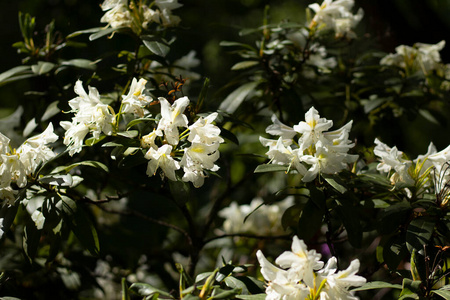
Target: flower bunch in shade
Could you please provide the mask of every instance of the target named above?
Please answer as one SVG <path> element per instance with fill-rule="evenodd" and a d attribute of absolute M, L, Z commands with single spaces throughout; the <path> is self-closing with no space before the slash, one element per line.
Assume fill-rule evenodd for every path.
<path fill-rule="evenodd" d="M 48 145 L 55 142 L 59 137 L 53 132 L 55 131 L 51 122 L 46 129 L 40 134 L 26 140 L 19 148 L 15 149 L 11 147 L 9 138 L 0 133 L 0 199 L 9 205 L 13 204 L 18 192 L 17 188 L 24 188 L 27 184 L 28 178 L 34 174 L 39 166 L 56 156 L 52 149 Z"/>
<path fill-rule="evenodd" d="M 450 173 L 448 169 L 444 168 L 450 160 L 450 146 L 438 152 L 434 144 L 431 142 L 428 147 L 427 153 L 420 155 L 414 160 L 408 159 L 404 153 L 395 146 L 391 148 L 377 139 L 375 139 L 374 153 L 380 161 L 377 166 L 377 170 L 388 175 L 392 185 L 407 188 L 408 195 L 410 192 L 408 188 L 415 187 L 418 192 L 424 191 L 424 188 L 430 187 L 430 175 L 439 176 L 439 180 L 435 182 L 434 190 L 439 194 L 444 187 L 443 183 L 450 179 Z"/>
<path fill-rule="evenodd" d="M 314 3 L 308 6 L 315 14 L 309 26 L 312 29 L 320 31 L 326 31 L 330 30 L 334 31 L 336 37 L 356 38 L 356 35 L 353 30 L 363 17 L 364 13 L 361 7 L 355 15 L 351 11 L 354 5 L 354 0 L 324 0 L 322 4 Z"/>
<path fill-rule="evenodd" d="M 157 123 L 156 128 L 150 133 L 142 137 L 141 141 L 141 145 L 148 149 L 144 157 L 149 160 L 147 170 L 148 177 L 155 175 L 158 169 L 162 169 L 162 176 L 174 181 L 177 180 L 175 171 L 182 169 L 184 173 L 182 177 L 183 182 L 192 182 L 195 187 L 201 187 L 204 183 L 204 178 L 208 176 L 205 170 L 215 172 L 220 168 L 215 164 L 220 155 L 218 148 L 225 141 L 219 136 L 221 131 L 217 126 L 213 124 L 218 115 L 217 113 L 212 113 L 206 116 L 200 116 L 193 124 L 189 124 L 187 116 L 183 113 L 191 101 L 185 96 L 170 103 L 167 99 L 160 97 L 159 100 L 161 107 L 161 117 Z M 180 128 L 184 128 L 184 131 L 180 133 Z"/>
<path fill-rule="evenodd" d="M 271 235 L 282 234 L 285 232 L 283 229 L 280 216 L 282 216 L 285 211 L 294 204 L 294 196 L 289 196 L 281 201 L 271 204 L 264 205 L 263 200 L 259 197 L 252 200 L 250 204 L 239 205 L 235 202 L 233 202 L 227 207 L 219 211 L 219 216 L 225 219 L 223 226 L 224 231 L 228 234 L 244 233 L 264 236 L 265 235 Z"/>
<path fill-rule="evenodd" d="M 178 16 L 172 14 L 172 10 L 180 7 L 183 5 L 178 3 L 178 0 L 156 0 L 147 5 L 145 1 L 136 2 L 136 1 L 120 0 L 105 0 L 101 6 L 102 9 L 105 13 L 100 20 L 102 23 L 106 23 L 112 28 L 119 28 L 128 27 L 134 29 L 139 28 L 138 33 L 141 28 L 147 29 L 152 23 L 167 27 L 177 26 L 181 20 Z"/>
<path fill-rule="evenodd" d="M 261 266 L 261 272 L 264 278 L 267 282 L 266 291 L 266 300 L 317 299 L 354 300 L 358 299 L 348 288 L 355 287 L 361 286 L 366 283 L 366 279 L 362 276 L 356 275 L 359 269 L 360 264 L 358 258 L 352 261 L 347 269 L 338 271 L 337 266 L 337 258 L 331 257 L 325 265 L 321 260 L 321 255 L 314 250 L 308 250 L 306 244 L 296 236 L 294 235 L 291 250 L 293 251 L 286 251 L 279 256 L 275 261 L 278 267 L 269 262 L 260 250 L 257 251 L 257 258 Z"/>
<path fill-rule="evenodd" d="M 274 116 L 272 118 L 273 124 L 267 127 L 266 132 L 272 135 L 280 136 L 276 139 L 268 139 L 260 136 L 260 141 L 264 146 L 270 148 L 266 154 L 270 158 L 270 163 L 289 166 L 289 170 L 296 170 L 302 177 L 302 182 L 309 182 L 315 179 L 319 173 L 330 174 L 335 174 L 348 167 L 348 163 L 352 163 L 359 159 L 357 155 L 348 154 L 349 149 L 355 145 L 349 139 L 349 135 L 353 121 L 351 121 L 339 129 L 332 131 L 328 131 L 333 125 L 333 121 L 324 118 L 320 118 L 318 111 L 312 106 L 305 114 L 305 120 L 292 127 L 290 127 L 282 123 Z M 297 135 L 301 135 L 297 140 L 293 140 Z"/>
<path fill-rule="evenodd" d="M 439 52 L 445 47 L 445 41 L 443 40 L 436 44 L 415 43 L 413 46 L 401 45 L 395 48 L 396 52 L 387 55 L 380 60 L 380 65 L 400 67 L 406 75 L 422 74 L 426 76 L 435 71 L 440 71 L 445 73 L 445 70 L 449 68 L 443 64 Z"/>

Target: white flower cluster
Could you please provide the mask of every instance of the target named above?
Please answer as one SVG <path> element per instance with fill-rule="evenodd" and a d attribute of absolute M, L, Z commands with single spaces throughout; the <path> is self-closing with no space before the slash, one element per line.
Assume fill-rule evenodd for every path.
<path fill-rule="evenodd" d="M 438 152 L 432 141 L 429 145 L 427 153 L 423 155 L 419 155 L 415 160 L 410 160 L 405 157 L 402 151 L 399 151 L 396 146 L 391 148 L 377 139 L 373 142 L 375 143 L 374 154 L 380 159 L 380 163 L 377 166 L 377 170 L 384 173 L 391 174 L 390 177 L 391 184 L 401 184 L 408 187 L 414 186 L 415 182 L 412 177 L 412 173 L 415 168 L 414 165 L 421 164 L 420 168 L 422 173 L 431 167 L 435 167 L 437 172 L 439 173 L 443 165 L 450 160 L 450 146 Z"/>
<path fill-rule="evenodd" d="M 259 235 L 273 235 L 285 233 L 281 223 L 281 217 L 286 210 L 294 204 L 294 196 L 289 196 L 283 200 L 269 205 L 263 205 L 264 201 L 260 198 L 253 199 L 249 205 L 239 205 L 235 202 L 233 202 L 227 207 L 221 210 L 218 215 L 225 219 L 223 226 L 224 231 L 228 234 L 245 233 Z"/>
<path fill-rule="evenodd" d="M 69 155 L 73 155 L 81 151 L 84 139 L 88 133 L 92 132 L 94 138 L 98 138 L 102 132 L 107 135 L 111 135 L 113 131 L 113 125 L 115 121 L 115 117 L 114 113 L 110 107 L 100 101 L 100 95 L 97 89 L 93 87 L 88 87 L 89 91 L 88 95 L 82 86 L 82 82 L 79 80 L 75 84 L 74 91 L 79 96 L 69 101 L 69 104 L 75 116 L 72 118 L 72 122 L 66 121 L 60 122 L 61 127 L 65 129 L 66 131 L 64 139 L 64 144 L 68 146 L 69 150 Z"/>
<path fill-rule="evenodd" d="M 101 101 L 101 97 L 98 91 L 95 87 L 88 87 L 89 95 L 84 89 L 80 80 L 75 83 L 74 91 L 78 96 L 68 102 L 71 108 L 71 112 L 75 114 L 71 122 L 67 121 L 60 122 L 60 125 L 66 130 L 64 140 L 64 144 L 68 146 L 70 156 L 81 151 L 84 139 L 90 132 L 95 139 L 99 138 L 101 133 L 108 135 L 112 135 L 116 124 L 116 115 L 113 109 L 109 106 Z M 147 82 L 145 79 L 139 79 L 133 78 L 130 89 L 127 95 L 122 95 L 122 105 L 120 111 L 123 114 L 132 114 L 138 117 L 143 117 L 146 112 L 145 108 L 152 100 L 150 96 L 144 94 L 145 86 Z"/>
<path fill-rule="evenodd" d="M 427 76 L 431 72 L 445 67 L 442 63 L 439 52 L 445 47 L 445 41 L 443 40 L 436 44 L 415 43 L 413 47 L 404 45 L 396 46 L 396 53 L 392 53 L 387 55 L 380 60 L 380 64 L 383 65 L 396 66 L 406 70 L 407 74 L 412 75 L 418 73 L 422 73 Z"/>
<path fill-rule="evenodd" d="M 359 23 L 363 16 L 363 11 L 361 7 L 355 15 L 351 11 L 354 5 L 354 0 L 326 0 L 320 5 L 316 3 L 309 5 L 309 8 L 315 12 L 315 14 L 310 25 L 310 28 L 317 28 L 317 30 L 334 30 L 336 37 L 340 37 L 344 36 L 350 38 L 355 38 L 356 36 L 352 29 Z"/>
<path fill-rule="evenodd" d="M 161 117 L 156 128 L 149 134 L 143 137 L 141 143 L 144 147 L 149 148 L 145 156 L 149 160 L 147 170 L 147 174 L 151 176 L 155 175 L 158 168 L 162 170 L 164 175 L 171 180 L 177 180 L 174 172 L 182 167 L 184 172 L 182 180 L 186 182 L 192 182 L 195 187 L 199 187 L 204 184 L 205 170 L 216 171 L 220 168 L 214 163 L 219 157 L 219 144 L 225 142 L 220 136 L 220 129 L 213 124 L 218 114 L 212 113 L 205 117 L 201 117 L 194 123 L 189 126 L 187 116 L 183 114 L 190 101 L 186 96 L 175 100 L 172 105 L 167 99 L 160 97 L 159 101 L 161 105 Z M 181 149 L 176 149 L 181 139 L 185 138 L 187 133 L 188 146 L 183 144 Z M 156 137 L 163 141 L 161 146 L 156 145 Z M 188 129 L 180 135 L 179 130 L 180 127 Z M 180 161 L 176 154 L 181 152 L 183 153 Z"/>
<path fill-rule="evenodd" d="M 305 120 L 292 127 L 282 124 L 275 116 L 271 117 L 274 124 L 267 127 L 266 132 L 272 135 L 279 135 L 278 140 L 267 139 L 260 136 L 260 141 L 265 147 L 269 147 L 269 151 L 265 154 L 270 158 L 272 164 L 287 165 L 294 168 L 303 176 L 302 181 L 309 182 L 315 179 L 319 173 L 330 174 L 334 174 L 348 167 L 348 163 L 353 163 L 358 159 L 358 155 L 351 155 L 346 152 L 355 145 L 348 139 L 352 124 L 351 121 L 339 129 L 334 131 L 326 131 L 333 126 L 333 121 L 320 117 L 317 110 L 312 106 L 305 115 Z M 293 139 L 297 134 L 301 135 L 297 143 Z"/>
<path fill-rule="evenodd" d="M 332 256 L 324 267 L 324 262 L 320 261 L 321 255 L 314 250 L 308 250 L 306 244 L 301 240 L 294 236 L 291 249 L 293 251 L 286 251 L 279 256 L 275 261 L 281 268 L 276 267 L 268 261 L 259 249 L 256 255 L 261 266 L 261 273 L 267 282 L 266 295 L 266 300 L 322 299 L 323 300 L 331 299 L 336 300 L 354 300 L 359 299 L 349 291 L 349 287 L 354 287 L 361 286 L 367 282 L 364 277 L 356 275 L 359 269 L 360 264 L 358 259 L 353 260 L 347 270 L 337 271 L 337 259 Z"/>
<path fill-rule="evenodd" d="M 10 139 L 0 133 L 0 199 L 5 200 L 7 204 L 13 204 L 17 193 L 14 189 L 12 185 L 13 184 L 20 188 L 26 187 L 28 181 L 27 177 L 32 175 L 36 170 L 38 166 L 54 157 L 56 155 L 47 145 L 56 141 L 58 137 L 54 132 L 52 123 L 50 123 L 43 133 L 28 139 L 17 149 L 12 149 L 10 145 Z"/>
<path fill-rule="evenodd" d="M 142 17 L 142 27 L 147 28 L 150 23 L 155 23 L 160 24 L 165 27 L 177 26 L 181 20 L 178 16 L 172 14 L 172 10 L 180 7 L 183 5 L 178 3 L 178 0 L 157 0 L 153 3 L 159 8 L 155 10 L 146 5 L 141 5 L 137 8 Z M 102 10 L 107 12 L 102 17 L 100 21 L 107 24 L 113 28 L 127 27 L 131 27 L 133 23 L 133 18 L 131 10 L 132 6 L 128 4 L 128 0 L 105 0 L 101 6 Z"/>

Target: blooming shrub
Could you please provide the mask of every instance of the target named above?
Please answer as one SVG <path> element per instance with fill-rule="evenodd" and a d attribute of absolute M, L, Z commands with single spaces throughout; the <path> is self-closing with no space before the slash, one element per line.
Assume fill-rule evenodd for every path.
<path fill-rule="evenodd" d="M 20 84 L 28 90 L 17 96 L 17 111 L 0 121 L 0 295 L 26 299 L 242 299 L 246 300 L 279 299 L 449 299 L 449 198 L 450 154 L 445 136 L 431 142 L 443 130 L 448 112 L 449 72 L 440 55 L 446 43 L 399 45 L 392 54 L 381 52 L 362 30 L 367 14 L 351 0 L 327 0 L 307 5 L 304 17 L 270 23 L 270 13 L 278 8 L 266 7 L 261 26 L 242 30 L 236 40 L 220 42 L 208 35 L 208 28 L 193 27 L 200 15 L 184 18 L 196 5 L 176 0 L 106 0 L 98 6 L 98 27 L 80 30 L 67 35 L 57 31 L 52 21 L 41 36 L 33 16 L 18 14 L 22 40 L 13 45 L 23 57 L 21 64 L 0 74 L 0 86 Z M 233 60 L 229 75 L 218 67 Z M 191 41 L 195 37 L 209 41 L 200 47 Z M 81 46 L 91 47 L 88 55 L 80 51 Z M 414 135 L 426 131 L 423 138 Z"/>

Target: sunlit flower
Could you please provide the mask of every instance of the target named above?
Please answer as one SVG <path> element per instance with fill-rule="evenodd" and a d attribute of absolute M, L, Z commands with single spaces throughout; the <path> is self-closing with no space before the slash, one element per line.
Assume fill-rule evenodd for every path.
<path fill-rule="evenodd" d="M 127 95 L 122 95 L 122 107 L 121 109 L 122 113 L 132 113 L 139 117 L 144 117 L 144 109 L 153 99 L 149 96 L 144 94 L 145 87 L 147 80 L 141 78 L 138 82 L 136 78 L 133 78 L 130 89 Z"/>
<path fill-rule="evenodd" d="M 92 87 L 88 87 L 89 91 L 88 95 L 82 86 L 82 82 L 78 80 L 75 85 L 74 89 L 77 97 L 69 101 L 69 104 L 75 114 L 71 122 L 63 121 L 60 124 L 66 131 L 63 143 L 69 147 L 69 154 L 72 155 L 81 151 L 81 147 L 84 139 L 89 132 L 91 132 L 94 138 L 99 138 L 102 132 L 106 135 L 111 135 L 113 131 L 113 125 L 115 122 L 115 117 L 111 108 L 100 101 L 100 95 L 97 89 Z"/>
<path fill-rule="evenodd" d="M 127 27 L 131 26 L 132 20 L 131 14 L 128 8 L 127 2 L 126 0 L 110 1 L 106 0 L 102 5 L 102 9 L 106 12 L 99 21 L 103 23 L 108 23 L 108 27 L 109 26 L 113 28 Z"/>
<path fill-rule="evenodd" d="M 176 100 L 172 105 L 164 98 L 160 97 L 159 99 L 161 106 L 161 115 L 156 132 L 159 136 L 163 135 L 162 131 L 164 131 L 165 136 L 169 144 L 173 145 L 177 145 L 179 141 L 179 134 L 178 127 L 188 127 L 188 119 L 183 113 L 190 101 L 187 97 L 183 97 Z"/>
<path fill-rule="evenodd" d="M 219 137 L 221 131 L 220 128 L 211 123 L 218 117 L 218 113 L 212 113 L 204 118 L 200 117 L 195 123 L 189 126 L 190 134 L 189 132 L 188 140 L 193 143 L 203 143 L 209 145 L 220 143 L 224 142 L 223 138 Z"/>
<path fill-rule="evenodd" d="M 147 168 L 147 172 L 146 172 L 148 176 L 152 176 L 156 174 L 157 169 L 159 168 L 163 171 L 165 176 L 171 180 L 176 181 L 175 171 L 180 168 L 179 162 L 173 159 L 171 155 L 172 149 L 171 145 L 166 144 L 157 149 L 150 148 L 145 155 L 145 158 L 149 159 Z"/>

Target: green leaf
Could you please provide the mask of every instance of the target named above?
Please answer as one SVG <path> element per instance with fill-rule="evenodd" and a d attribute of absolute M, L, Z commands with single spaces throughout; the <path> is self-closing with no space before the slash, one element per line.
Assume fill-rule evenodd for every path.
<path fill-rule="evenodd" d="M 31 68 L 31 69 L 35 74 L 40 75 L 50 72 L 56 65 L 54 63 L 39 61 L 38 62 L 36 65 L 32 65 Z"/>
<path fill-rule="evenodd" d="M 66 66 L 71 66 L 79 68 L 91 70 L 95 70 L 96 69 L 96 65 L 95 62 L 87 59 L 70 59 L 72 60 L 63 61 L 61 64 L 61 65 Z"/>
<path fill-rule="evenodd" d="M 45 121 L 49 119 L 57 114 L 61 112 L 61 111 L 58 107 L 58 105 L 59 101 L 55 101 L 48 105 L 46 110 L 41 118 L 41 121 Z"/>
<path fill-rule="evenodd" d="M 358 207 L 354 206 L 351 199 L 347 198 L 340 198 L 338 202 L 342 205 L 339 205 L 335 208 L 347 232 L 348 238 L 351 245 L 356 248 L 360 248 L 362 245 L 362 227 L 360 221 Z"/>
<path fill-rule="evenodd" d="M 213 291 L 212 296 L 208 298 L 208 300 L 217 299 L 230 299 L 237 295 L 241 293 L 241 289 L 237 288 L 229 290 L 224 290 L 217 288 L 216 287 Z"/>
<path fill-rule="evenodd" d="M 60 175 L 56 174 L 58 175 L 49 175 L 39 178 L 39 182 L 51 185 L 64 187 L 64 186 L 68 187 L 72 186 L 73 182 L 72 176 L 70 174 Z"/>
<path fill-rule="evenodd" d="M 419 114 L 427 120 L 432 123 L 438 125 L 440 125 L 440 122 L 433 116 L 429 110 L 421 109 L 419 109 Z"/>
<path fill-rule="evenodd" d="M 351 289 L 352 292 L 368 290 L 375 289 L 391 288 L 398 289 L 402 289 L 402 286 L 398 284 L 392 284 L 387 282 L 379 281 L 375 281 L 371 282 L 368 282 L 362 286 L 357 288 Z"/>
<path fill-rule="evenodd" d="M 411 253 L 415 249 L 419 253 L 423 255 L 424 253 L 424 245 L 427 245 L 433 233 L 434 229 L 435 223 L 432 219 L 425 217 L 418 217 L 410 222 L 407 229 L 406 238 L 406 244 L 409 252 Z"/>
<path fill-rule="evenodd" d="M 236 295 L 236 298 L 246 300 L 265 300 L 266 298 L 266 294 L 264 293 L 259 293 L 261 294 L 247 295 Z"/>
<path fill-rule="evenodd" d="M 187 182 L 181 181 L 182 180 L 174 181 L 170 180 L 169 183 L 169 187 L 172 195 L 177 204 L 182 205 L 184 205 L 190 199 L 192 199 L 191 185 Z"/>
<path fill-rule="evenodd" d="M 35 258 L 37 251 L 41 235 L 41 230 L 38 230 L 35 225 L 31 218 L 29 223 L 25 226 L 23 240 L 23 248 L 26 255 L 30 262 Z"/>
<path fill-rule="evenodd" d="M 258 51 L 255 48 L 247 44 L 231 41 L 221 41 L 219 45 L 223 47 L 239 47 L 246 48 L 252 51 Z"/>
<path fill-rule="evenodd" d="M 135 119 L 131 121 L 127 124 L 127 130 L 132 127 L 138 124 L 149 121 L 155 121 L 155 119 L 153 118 L 137 118 L 139 119 Z"/>
<path fill-rule="evenodd" d="M 130 130 L 128 131 L 118 132 L 117 135 L 122 136 L 128 138 L 134 138 L 138 136 L 139 135 L 139 131 L 137 130 Z"/>
<path fill-rule="evenodd" d="M 153 53 L 161 57 L 165 57 L 168 53 L 170 51 L 170 47 L 167 45 L 158 41 L 153 40 L 143 40 L 143 44 Z"/>
<path fill-rule="evenodd" d="M 346 192 L 347 190 L 343 181 L 339 176 L 330 174 L 321 174 L 321 178 L 322 177 L 334 188 L 339 192 L 342 194 Z"/>
<path fill-rule="evenodd" d="M 447 300 L 449 300 L 450 298 L 450 291 L 448 290 L 438 289 L 440 290 L 432 290 L 431 292 L 438 295 Z"/>
<path fill-rule="evenodd" d="M 89 36 L 89 40 L 92 41 L 96 40 L 97 39 L 106 35 L 108 35 L 116 31 L 118 31 L 122 28 L 106 28 L 108 29 L 102 29 L 97 31 Z M 121 27 L 123 28 L 125 27 Z M 93 28 L 92 30 L 94 30 Z"/>
<path fill-rule="evenodd" d="M 269 164 L 264 164 L 262 165 L 258 165 L 254 172 L 255 173 L 275 172 L 282 171 L 287 172 L 287 171 L 289 167 L 285 165 Z"/>
<path fill-rule="evenodd" d="M 234 113 L 248 95 L 256 89 L 256 87 L 261 83 L 258 81 L 256 82 L 250 82 L 243 85 L 239 87 L 231 93 L 224 99 L 219 107 L 219 109 L 231 114 Z"/>
<path fill-rule="evenodd" d="M 88 146 L 92 146 L 96 144 L 106 138 L 106 135 L 102 135 L 100 136 L 98 137 L 100 138 L 91 137 L 85 140 L 85 144 Z"/>
<path fill-rule="evenodd" d="M 71 209 L 72 214 L 67 216 L 69 220 L 69 225 L 75 235 L 81 243 L 92 255 L 97 256 L 100 250 L 99 242 L 97 232 L 92 222 L 84 210 L 83 207 L 77 204 L 76 206 L 76 210 Z"/>
<path fill-rule="evenodd" d="M 253 277 L 249 276 L 231 276 L 227 278 L 233 278 L 243 282 L 245 286 L 249 293 L 256 294 L 263 292 L 265 288 L 264 283 L 265 282 L 260 281 Z"/>
<path fill-rule="evenodd" d="M 400 234 L 389 237 L 383 244 L 384 238 L 383 238 L 380 246 L 382 247 L 382 262 L 386 263 L 387 267 L 392 271 L 396 270 L 401 262 L 409 253 L 406 247 L 405 240 L 405 234 Z"/>
<path fill-rule="evenodd" d="M 412 210 L 411 206 L 409 202 L 403 201 L 405 202 L 400 202 L 390 206 L 381 212 L 380 217 L 380 221 L 377 225 L 377 229 L 381 235 L 385 235 L 395 233 L 401 225 L 402 226 L 406 222 L 411 210 Z"/>
<path fill-rule="evenodd" d="M 92 28 L 84 30 L 74 32 L 70 34 L 66 37 L 67 39 L 75 37 L 82 34 L 91 33 L 95 33 L 100 31 L 104 29 L 104 27 L 98 27 L 96 28 Z"/>
<path fill-rule="evenodd" d="M 414 281 L 410 279 L 406 278 L 404 278 L 402 284 L 402 291 L 398 300 L 408 298 L 415 299 L 419 299 L 419 296 L 415 293 L 420 290 L 421 281 Z"/>
<path fill-rule="evenodd" d="M 244 61 L 237 63 L 231 67 L 231 70 L 237 70 L 246 69 L 259 64 L 259 61 Z"/>
<path fill-rule="evenodd" d="M 19 205 L 2 205 L 1 209 L 0 210 L 0 216 L 3 220 L 2 224 L 2 228 L 1 228 L 4 233 L 2 237 L 0 239 L 1 240 L 5 234 L 9 229 L 13 223 L 15 218 L 16 217 Z"/>
<path fill-rule="evenodd" d="M 22 74 L 26 71 L 30 72 L 31 68 L 30 66 L 17 66 L 0 74 L 0 83 L 18 74 Z"/>
<path fill-rule="evenodd" d="M 221 131 L 220 136 L 232 142 L 237 145 L 239 145 L 239 141 L 237 137 L 230 131 L 222 127 L 220 129 Z"/>
<path fill-rule="evenodd" d="M 159 294 L 168 297 L 173 298 L 170 294 L 164 291 L 154 287 L 152 285 L 144 283 L 133 283 L 130 287 L 129 289 L 137 294 L 141 296 L 147 296 L 155 294 Z"/>
<path fill-rule="evenodd" d="M 311 198 L 306 204 L 303 209 L 298 222 L 298 229 L 297 234 L 300 239 L 307 241 L 315 235 L 320 229 L 322 225 L 322 221 L 325 211 L 315 204 Z"/>
<path fill-rule="evenodd" d="M 101 169 L 106 172 L 110 171 L 109 170 L 107 166 L 102 163 L 95 161 L 83 161 L 81 162 L 75 163 L 71 165 L 67 166 L 60 166 L 54 169 L 51 173 L 58 173 L 63 172 L 63 171 L 67 173 L 68 172 L 74 168 L 78 166 L 88 166 L 96 168 Z"/>

